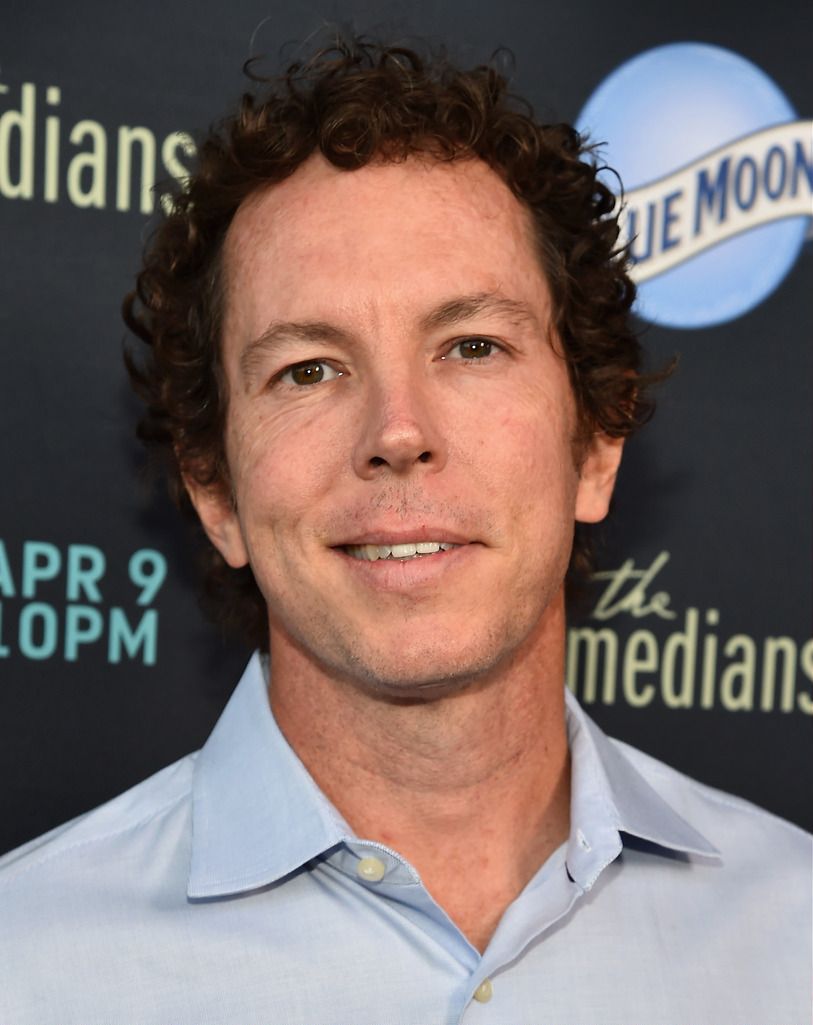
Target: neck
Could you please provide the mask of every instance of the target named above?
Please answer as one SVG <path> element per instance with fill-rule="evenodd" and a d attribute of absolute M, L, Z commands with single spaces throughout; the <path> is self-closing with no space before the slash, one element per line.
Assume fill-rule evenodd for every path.
<path fill-rule="evenodd" d="M 562 596 L 548 609 L 540 629 L 493 674 L 451 694 L 426 702 L 377 699 L 361 688 L 329 677 L 282 640 L 272 642 L 271 703 L 279 726 L 319 786 L 359 836 L 391 847 L 413 864 L 432 895 L 476 946 L 483 950 L 503 912 L 545 860 L 567 837 L 569 822 L 569 763 L 564 712 L 564 613 Z"/>

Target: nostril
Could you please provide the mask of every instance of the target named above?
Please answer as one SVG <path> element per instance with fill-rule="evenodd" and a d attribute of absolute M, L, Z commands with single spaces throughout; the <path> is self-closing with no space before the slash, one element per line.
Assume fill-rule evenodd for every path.
<path fill-rule="evenodd" d="M 369 459 L 369 465 L 376 468 L 384 465 L 388 465 L 388 460 L 382 457 L 374 456 Z M 431 453 L 428 451 L 424 451 L 417 457 L 417 461 L 424 463 L 431 461 L 432 457 Z"/>

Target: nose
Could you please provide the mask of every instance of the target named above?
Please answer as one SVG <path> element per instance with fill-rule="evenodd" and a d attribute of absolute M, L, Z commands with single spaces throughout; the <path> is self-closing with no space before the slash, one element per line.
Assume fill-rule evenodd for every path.
<path fill-rule="evenodd" d="M 441 425 L 441 410 L 430 399 L 426 382 L 414 375 L 405 373 L 396 380 L 377 381 L 373 383 L 367 396 L 361 429 L 353 458 L 355 473 L 364 479 L 372 479 L 388 471 L 402 476 L 424 467 L 430 472 L 439 470 L 445 464 L 447 453 L 444 435 Z"/>

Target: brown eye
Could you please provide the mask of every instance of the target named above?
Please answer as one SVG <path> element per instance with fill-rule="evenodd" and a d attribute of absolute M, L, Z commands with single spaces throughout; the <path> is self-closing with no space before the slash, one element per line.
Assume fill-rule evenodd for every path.
<path fill-rule="evenodd" d="M 297 386 L 303 386 L 314 385 L 341 376 L 341 372 L 336 370 L 327 363 L 318 361 L 311 361 L 297 364 L 289 368 L 281 375 L 280 380 L 289 382 Z"/>
<path fill-rule="evenodd" d="M 456 343 L 450 351 L 449 356 L 452 356 L 456 351 L 459 355 L 457 358 L 467 361 L 471 361 L 488 357 L 492 355 L 495 343 L 487 338 L 471 337 L 462 340 Z"/>
<path fill-rule="evenodd" d="M 487 339 L 477 338 L 473 338 L 464 340 L 458 344 L 461 355 L 464 359 L 475 359 L 485 357 L 490 355 L 493 347 L 493 343 Z"/>

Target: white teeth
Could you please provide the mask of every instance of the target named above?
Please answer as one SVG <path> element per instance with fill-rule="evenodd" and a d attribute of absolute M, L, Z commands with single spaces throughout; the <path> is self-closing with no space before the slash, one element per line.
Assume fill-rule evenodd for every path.
<path fill-rule="evenodd" d="M 395 558 L 405 558 L 414 556 L 417 552 L 417 545 L 412 543 L 403 544 L 393 545 L 391 548 L 391 555 Z"/>
<path fill-rule="evenodd" d="M 381 545 L 369 544 L 345 546 L 346 552 L 354 558 L 369 561 L 375 561 L 379 559 L 407 559 L 449 550 L 459 546 L 449 542 L 416 542 L 392 545 Z"/>

